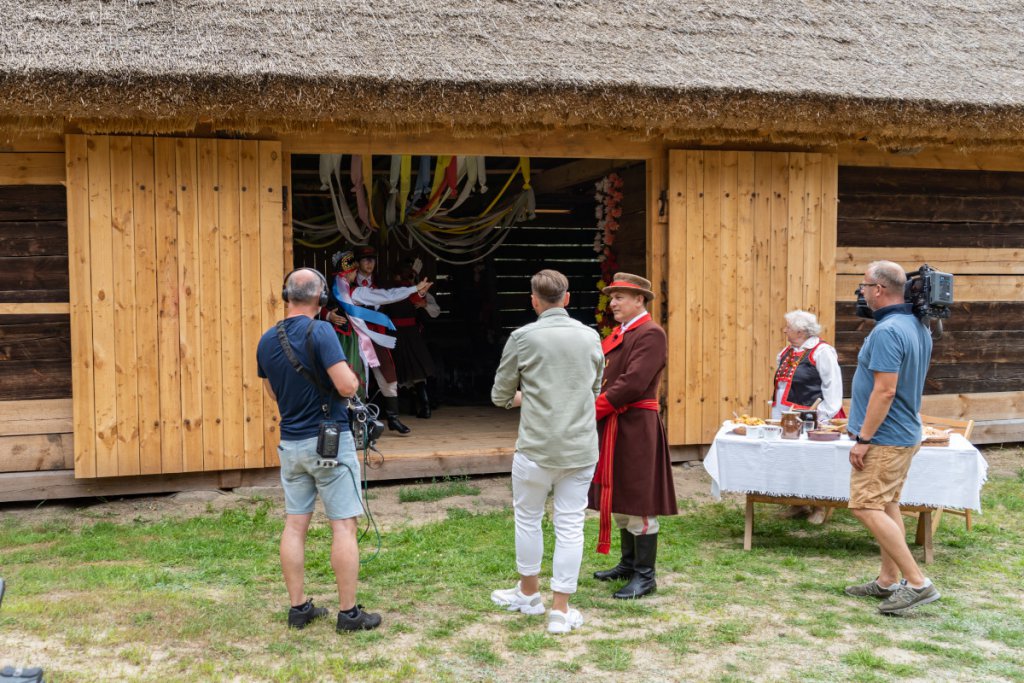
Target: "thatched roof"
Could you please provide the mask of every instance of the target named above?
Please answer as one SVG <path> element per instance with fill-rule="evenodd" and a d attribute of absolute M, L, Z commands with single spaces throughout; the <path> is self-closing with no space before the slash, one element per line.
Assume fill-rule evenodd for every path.
<path fill-rule="evenodd" d="M 87 129 L 152 131 L 190 129 L 198 122 L 211 120 L 216 128 L 293 130 L 326 126 L 356 131 L 434 129 L 527 131 L 548 128 L 621 130 L 634 137 L 664 135 L 674 139 L 748 139 L 823 143 L 867 137 L 881 144 L 1014 144 L 1024 141 L 1024 3 L 993 0 L 847 0 L 772 0 L 712 3 L 677 0 L 117 0 L 0 0 L 0 120 L 29 126 L 70 121 Z"/>

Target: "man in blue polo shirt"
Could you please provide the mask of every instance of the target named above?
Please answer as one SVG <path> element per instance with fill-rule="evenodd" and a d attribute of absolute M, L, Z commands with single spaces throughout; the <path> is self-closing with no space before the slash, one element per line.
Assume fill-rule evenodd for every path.
<path fill-rule="evenodd" d="M 337 631 L 370 630 L 382 623 L 380 615 L 366 612 L 355 601 L 359 567 L 356 520 L 363 512 L 358 461 L 353 437 L 349 429 L 346 398 L 355 395 L 359 381 L 348 363 L 331 324 L 313 319 L 327 301 L 327 279 L 315 269 L 301 268 L 287 275 L 282 295 L 287 307 L 282 329 L 297 361 L 311 374 L 309 379 L 293 366 L 286 353 L 276 325 L 265 332 L 257 346 L 258 375 L 263 378 L 267 393 L 276 400 L 280 414 L 281 441 L 278 449 L 285 500 L 286 521 L 279 548 L 282 570 L 291 605 L 288 615 L 288 626 L 299 629 L 328 614 L 327 608 L 317 607 L 304 594 L 305 543 L 317 495 L 321 497 L 333 533 L 331 564 L 335 574 L 339 599 Z M 337 467 L 318 467 L 316 448 L 321 420 L 339 422 L 340 434 Z M 309 380 L 316 376 L 319 387 Z"/>
<path fill-rule="evenodd" d="M 904 290 L 907 276 L 898 264 L 888 261 L 876 261 L 869 265 L 859 289 L 873 313 L 876 323 L 860 350 L 852 387 L 851 410 L 848 429 L 857 440 L 850 452 L 851 474 L 849 507 L 856 518 L 863 523 L 878 541 L 881 552 L 881 568 L 877 578 L 864 584 L 849 586 L 844 590 L 850 596 L 884 598 L 878 609 L 884 614 L 900 615 L 916 606 L 936 601 L 941 596 L 928 578 L 921 572 L 908 547 L 903 519 L 899 507 L 900 494 L 914 456 L 920 448 L 922 432 L 919 410 L 933 342 L 928 327 L 913 315 L 912 305 L 905 303 Z"/>

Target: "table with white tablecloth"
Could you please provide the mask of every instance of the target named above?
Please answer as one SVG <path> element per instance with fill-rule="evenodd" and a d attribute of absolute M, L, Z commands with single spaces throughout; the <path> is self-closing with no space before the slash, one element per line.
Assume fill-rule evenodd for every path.
<path fill-rule="evenodd" d="M 804 436 L 797 440 L 777 440 L 755 439 L 731 433 L 731 425 L 726 424 L 717 435 L 702 464 L 712 478 L 712 493 L 718 498 L 723 491 L 747 494 L 748 521 L 745 547 L 749 548 L 752 522 L 752 502 L 789 502 L 796 499 L 844 508 L 849 496 L 850 466 L 848 453 L 854 442 L 846 437 L 830 442 L 811 441 Z M 981 453 L 960 434 L 952 433 L 948 446 L 937 447 L 925 446 L 915 455 L 901 495 L 901 507 L 921 511 L 923 520 L 928 523 L 926 555 L 930 555 L 930 510 L 949 508 L 981 511 L 980 493 L 987 476 L 988 465 Z"/>

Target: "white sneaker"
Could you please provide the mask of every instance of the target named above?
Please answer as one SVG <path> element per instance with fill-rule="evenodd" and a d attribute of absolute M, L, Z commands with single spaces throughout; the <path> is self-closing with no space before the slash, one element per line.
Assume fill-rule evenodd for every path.
<path fill-rule="evenodd" d="M 540 593 L 528 596 L 523 594 L 521 590 L 521 584 L 517 582 L 516 587 L 508 589 L 493 591 L 491 595 L 492 602 L 497 605 L 505 607 L 509 611 L 517 611 L 529 615 L 539 615 L 545 613 L 545 609 Z"/>
<path fill-rule="evenodd" d="M 554 634 L 568 633 L 582 626 L 584 622 L 584 620 L 580 612 L 573 608 L 569 608 L 567 612 L 563 612 L 552 609 L 549 613 L 548 618 L 548 632 Z"/>

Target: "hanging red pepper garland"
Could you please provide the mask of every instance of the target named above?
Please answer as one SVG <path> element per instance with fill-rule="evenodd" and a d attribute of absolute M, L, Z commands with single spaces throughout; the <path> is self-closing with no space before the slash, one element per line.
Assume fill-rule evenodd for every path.
<path fill-rule="evenodd" d="M 612 280 L 614 275 L 619 269 L 614 244 L 620 225 L 623 180 L 618 174 L 612 173 L 595 183 L 595 216 L 597 220 L 597 230 L 594 241 L 594 251 L 598 253 L 602 276 L 595 286 L 599 292 Z M 602 293 L 599 298 L 595 313 L 598 330 L 602 338 L 611 334 L 615 324 L 614 318 L 610 310 L 608 296 Z"/>

